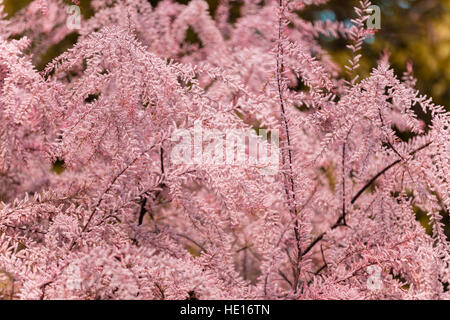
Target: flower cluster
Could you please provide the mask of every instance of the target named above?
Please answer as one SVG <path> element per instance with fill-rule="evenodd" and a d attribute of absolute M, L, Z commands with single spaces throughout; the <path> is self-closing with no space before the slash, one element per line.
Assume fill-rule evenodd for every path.
<path fill-rule="evenodd" d="M 449 113 L 416 90 L 411 65 L 400 78 L 390 67 L 386 53 L 365 80 L 357 76 L 364 40 L 374 32 L 366 26 L 370 1 L 361 1 L 351 25 L 336 21 L 307 21 L 300 15 L 306 6 L 324 4 L 327 0 L 243 0 L 238 18 L 232 17 L 233 1 L 221 0 L 213 13 L 205 0 L 193 0 L 184 5 L 172 0 L 162 0 L 154 7 L 146 0 L 92 0 L 94 15 L 81 21 L 80 30 L 71 30 L 64 24 L 69 15 L 62 0 L 36 0 L 12 17 L 0 16 L 0 297 L 18 299 L 187 299 L 193 296 L 199 299 L 450 299 L 450 245 L 441 220 L 450 210 L 450 148 Z M 245 157 L 250 157 L 249 140 L 270 147 L 272 135 L 279 135 L 279 167 L 270 175 L 255 161 L 228 162 L 212 166 L 205 163 L 174 161 L 172 155 L 180 147 L 176 132 L 193 130 L 199 124 L 207 130 L 221 132 L 248 132 L 242 143 Z M 345 39 L 353 57 L 343 71 L 320 44 L 321 35 L 331 35 Z M 43 52 L 75 32 L 77 42 L 39 71 L 35 66 Z M 210 140 L 194 141 L 192 153 L 205 148 L 218 152 L 223 146 Z M 427 231 L 415 217 L 418 212 L 425 213 L 431 231 Z"/>

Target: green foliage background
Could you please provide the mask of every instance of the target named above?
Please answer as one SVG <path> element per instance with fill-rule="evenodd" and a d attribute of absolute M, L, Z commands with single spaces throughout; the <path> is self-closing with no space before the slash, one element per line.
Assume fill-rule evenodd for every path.
<path fill-rule="evenodd" d="M 433 97 L 435 103 L 449 107 L 450 97 L 450 0 L 373 0 L 372 3 L 381 7 L 381 28 L 377 33 L 372 43 L 366 43 L 361 68 L 362 75 L 367 75 L 374 66 L 382 51 L 387 49 L 391 54 L 391 64 L 399 75 L 403 72 L 408 61 L 413 61 L 415 76 L 418 80 L 418 88 L 421 92 Z M 325 7 L 335 14 L 338 20 L 346 20 L 352 13 L 352 6 L 356 5 L 357 1 L 333 0 Z M 335 59 L 342 65 L 348 60 L 349 54 L 341 41 L 325 41 L 325 45 L 329 48 Z M 309 18 L 317 18 L 322 8 L 313 9 L 308 12 Z"/>

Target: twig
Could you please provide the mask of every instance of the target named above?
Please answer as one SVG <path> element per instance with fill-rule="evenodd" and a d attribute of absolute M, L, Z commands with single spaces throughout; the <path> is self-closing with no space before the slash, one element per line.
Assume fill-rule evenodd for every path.
<path fill-rule="evenodd" d="M 345 186 L 345 155 L 346 145 L 344 142 L 343 146 L 342 157 L 342 210 L 343 224 L 346 225 L 346 221 L 345 219 L 346 213 L 346 209 L 345 205 L 346 205 Z"/>
<path fill-rule="evenodd" d="M 286 139 L 288 156 L 289 174 L 288 172 L 289 177 L 286 177 L 287 182 L 285 182 L 285 191 L 290 211 L 293 216 L 297 216 L 295 193 L 295 186 L 293 176 L 292 159 L 292 155 L 289 130 L 286 115 L 282 90 L 282 75 L 284 71 L 282 36 L 282 27 L 283 25 L 282 16 L 284 9 L 283 0 L 279 0 L 279 14 L 278 39 L 278 46 L 276 64 L 277 62 L 277 70 L 276 74 L 278 93 L 280 102 L 282 123 L 283 123 Z M 298 266 L 302 256 L 298 220 L 295 219 L 294 234 L 296 240 L 297 250 L 297 258 L 296 269 L 293 286 L 294 291 L 297 292 L 297 285 L 300 272 Z M 283 166 L 286 164 L 285 155 L 282 155 Z"/>
<path fill-rule="evenodd" d="M 206 252 L 207 252 L 207 251 L 204 247 L 194 240 L 188 236 L 183 234 L 178 233 L 177 236 L 184 238 L 189 241 L 196 245 L 197 247 L 201 249 L 201 251 Z"/>
<path fill-rule="evenodd" d="M 351 200 L 351 204 L 354 204 L 360 196 L 370 185 L 376 181 L 376 179 L 386 172 L 391 168 L 402 161 L 402 159 L 398 159 L 387 166 L 382 170 L 378 173 L 363 186 Z M 303 251 L 303 255 L 306 255 L 318 242 L 322 240 L 327 231 L 325 231 L 319 235 L 316 239 L 312 241 L 308 247 Z M 332 230 L 340 226 L 347 226 L 343 223 L 345 218 L 343 214 L 341 214 L 335 224 L 334 224 L 329 228 Z M 431 144 L 431 141 L 410 152 L 409 155 L 411 156 L 423 149 L 427 147 Z"/>
<path fill-rule="evenodd" d="M 140 211 L 138 221 L 138 225 L 141 225 L 143 221 L 143 219 L 145 215 L 146 211 L 145 207 L 147 202 L 147 197 L 142 197 L 142 199 L 140 207 Z"/>
<path fill-rule="evenodd" d="M 45 232 L 32 229 L 22 228 L 24 227 L 13 226 L 8 224 L 4 224 L 2 225 L 8 228 L 12 228 L 17 229 L 22 231 L 26 231 L 35 233 L 44 234 L 45 236 L 46 232 Z"/>
<path fill-rule="evenodd" d="M 159 283 L 156 282 L 154 283 L 155 285 L 158 289 L 161 295 L 161 300 L 164 300 L 165 298 L 164 290 L 162 288 Z"/>
<path fill-rule="evenodd" d="M 147 211 L 145 207 L 147 203 L 147 197 L 141 196 L 142 198 L 140 209 L 140 211 L 138 221 L 138 225 L 140 225 L 143 223 L 143 219 Z M 162 188 L 166 185 L 163 183 L 164 171 L 164 150 L 161 144 L 160 151 L 160 158 L 161 176 L 161 180 L 158 186 L 158 188 Z M 159 231 L 156 220 L 153 214 L 154 213 L 149 212 L 149 214 L 155 226 L 155 232 L 159 234 Z M 154 199 L 157 199 L 161 192 L 161 190 L 157 190 L 154 195 Z"/>
<path fill-rule="evenodd" d="M 91 221 L 104 199 L 104 197 L 111 189 L 119 177 L 123 175 L 126 170 L 128 169 L 139 159 L 146 153 L 153 149 L 155 145 L 152 145 L 151 147 L 147 149 L 138 156 L 135 158 L 116 175 L 108 186 L 100 197 L 96 204 L 95 203 L 94 208 L 91 213 L 86 223 L 82 229 L 80 234 L 78 238 L 80 238 L 82 234 L 86 231 Z M 74 239 L 69 249 L 70 250 L 72 250 L 76 243 L 78 239 Z"/>
<path fill-rule="evenodd" d="M 292 280 L 289 280 L 287 276 L 280 270 L 278 270 L 278 272 L 283 279 L 287 282 L 288 282 L 288 284 L 292 287 L 293 285 L 291 281 Z"/>
<path fill-rule="evenodd" d="M 397 159 L 397 160 L 393 162 L 378 173 L 361 188 L 351 200 L 351 204 L 354 204 L 356 201 L 365 190 L 373 183 L 374 183 L 377 178 L 386 172 L 391 168 L 402 161 L 402 159 Z M 431 141 L 424 145 L 410 152 L 409 155 L 413 155 L 419 151 L 427 147 L 431 144 Z"/>

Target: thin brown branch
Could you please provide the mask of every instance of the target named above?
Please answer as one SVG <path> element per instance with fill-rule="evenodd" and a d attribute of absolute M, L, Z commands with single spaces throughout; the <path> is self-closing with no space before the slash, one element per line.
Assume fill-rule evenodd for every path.
<path fill-rule="evenodd" d="M 288 176 L 286 176 L 285 191 L 290 211 L 293 216 L 297 216 L 295 193 L 295 186 L 293 176 L 293 167 L 292 154 L 289 130 L 286 114 L 283 95 L 282 84 L 282 75 L 284 71 L 282 36 L 283 23 L 282 18 L 284 7 L 283 0 L 279 0 L 279 11 L 278 42 L 278 47 L 276 60 L 277 68 L 276 75 L 279 100 L 280 100 L 281 115 L 287 147 L 287 160 L 289 168 Z M 297 291 L 297 286 L 300 270 L 297 269 L 302 256 L 300 238 L 298 219 L 295 219 L 294 234 L 296 240 L 297 252 L 297 256 L 296 269 L 293 286 L 294 290 Z M 283 149 L 282 159 L 283 167 L 286 165 L 285 149 Z"/>
<path fill-rule="evenodd" d="M 199 248 L 202 250 L 200 251 L 207 252 L 207 251 L 204 247 L 194 240 L 188 236 L 183 234 L 178 233 L 177 236 L 181 237 L 191 242 Z"/>
<path fill-rule="evenodd" d="M 379 177 L 385 173 L 394 166 L 402 161 L 402 159 L 397 159 L 397 160 L 393 162 L 387 166 L 378 173 L 363 186 L 356 194 L 351 200 L 351 204 L 354 204 L 356 201 L 366 189 L 370 187 Z M 419 151 L 427 147 L 432 143 L 430 142 L 429 142 L 424 145 L 410 152 L 409 155 L 411 156 L 418 152 Z"/>
<path fill-rule="evenodd" d="M 378 173 L 363 186 L 356 194 L 351 200 L 351 204 L 354 204 L 361 194 L 371 185 L 375 182 L 377 178 L 402 161 L 402 159 L 398 159 L 387 166 Z M 318 237 L 311 242 L 307 248 L 303 251 L 303 255 L 306 255 L 316 244 L 322 240 L 327 231 L 321 233 Z M 340 226 L 346 226 L 345 221 L 345 217 L 342 212 L 335 224 L 330 227 L 330 231 Z M 432 142 L 429 142 L 410 152 L 409 155 L 411 156 L 429 146 Z"/>
<path fill-rule="evenodd" d="M 286 275 L 285 273 L 280 270 L 278 270 L 279 275 L 292 287 L 293 285 L 292 281 L 290 280 L 289 279 Z"/>
<path fill-rule="evenodd" d="M 342 216 L 343 224 L 346 225 L 346 218 L 345 220 L 346 212 L 346 206 L 345 185 L 345 157 L 346 149 L 346 145 L 344 142 L 343 146 L 342 157 Z"/>

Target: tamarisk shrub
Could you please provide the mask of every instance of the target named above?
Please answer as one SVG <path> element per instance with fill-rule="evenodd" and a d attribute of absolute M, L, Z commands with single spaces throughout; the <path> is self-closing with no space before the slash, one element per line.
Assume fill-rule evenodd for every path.
<path fill-rule="evenodd" d="M 0 285 L 3 298 L 22 299 L 185 299 L 194 296 L 198 299 L 449 299 L 450 247 L 442 221 L 450 207 L 449 182 L 449 116 L 445 109 L 417 92 L 411 64 L 400 77 L 390 68 L 388 54 L 383 54 L 368 78 L 358 78 L 358 68 L 364 40 L 375 32 L 367 27 L 369 1 L 362 1 L 355 11 L 351 25 L 336 21 L 306 21 L 300 15 L 306 6 L 324 4 L 327 0 L 289 1 L 243 1 L 238 19 L 230 19 L 231 1 L 223 0 L 212 14 L 204 0 L 192 0 L 186 5 L 170 0 L 162 0 L 154 7 L 145 0 L 92 0 L 93 16 L 82 21 L 80 30 L 69 30 L 64 22 L 68 17 L 63 0 L 34 1 L 12 17 L 0 16 Z M 180 146 L 179 131 L 190 137 L 199 126 L 204 130 L 249 132 L 248 138 L 268 147 L 270 138 L 279 133 L 279 168 L 270 174 L 255 161 L 215 163 L 192 161 L 174 161 L 173 155 Z M 321 35 L 344 38 L 352 56 L 342 71 L 318 41 Z M 39 71 L 35 66 L 44 52 L 74 32 L 78 37 L 76 43 Z M 426 213 L 432 231 L 428 232 L 415 218 L 418 211 Z M 194 154 L 206 147 L 209 137 L 193 146 Z M 418 118 L 419 111 L 432 118 L 428 124 Z M 401 132 L 408 132 L 410 139 L 400 139 Z M 260 128 L 267 130 L 267 137 L 258 134 Z"/>

